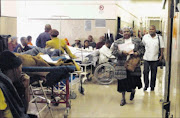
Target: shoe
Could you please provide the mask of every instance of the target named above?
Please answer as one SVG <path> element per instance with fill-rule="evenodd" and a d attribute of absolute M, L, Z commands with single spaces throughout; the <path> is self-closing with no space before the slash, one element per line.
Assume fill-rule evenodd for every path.
<path fill-rule="evenodd" d="M 132 101 L 134 99 L 135 91 L 133 91 L 132 93 L 131 91 L 130 100 Z"/>
<path fill-rule="evenodd" d="M 123 100 L 122 98 L 120 105 L 120 106 L 124 106 L 126 104 L 126 100 Z"/>
<path fill-rule="evenodd" d="M 147 89 L 147 87 L 145 87 L 144 90 L 145 92 Z"/>
<path fill-rule="evenodd" d="M 154 91 L 154 87 L 151 87 L 151 91 Z"/>

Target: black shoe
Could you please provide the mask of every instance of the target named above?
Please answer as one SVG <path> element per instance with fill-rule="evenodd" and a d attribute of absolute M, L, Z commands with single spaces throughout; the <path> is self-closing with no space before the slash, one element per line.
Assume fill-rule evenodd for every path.
<path fill-rule="evenodd" d="M 133 91 L 132 93 L 131 91 L 130 100 L 132 101 L 134 99 L 135 91 Z"/>
<path fill-rule="evenodd" d="M 145 87 L 144 90 L 145 92 L 147 89 L 147 87 Z"/>
<path fill-rule="evenodd" d="M 154 91 L 154 87 L 151 87 L 151 91 Z"/>
<path fill-rule="evenodd" d="M 126 100 L 123 100 L 122 98 L 120 105 L 120 106 L 124 106 L 126 104 Z"/>

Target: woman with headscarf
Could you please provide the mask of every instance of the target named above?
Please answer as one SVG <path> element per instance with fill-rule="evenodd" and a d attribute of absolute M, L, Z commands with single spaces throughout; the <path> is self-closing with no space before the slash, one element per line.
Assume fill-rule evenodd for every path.
<path fill-rule="evenodd" d="M 14 50 L 17 46 L 18 45 L 17 41 L 17 37 L 14 36 L 14 38 L 13 36 L 8 44 L 8 50 L 10 51 L 14 51 Z"/>
<path fill-rule="evenodd" d="M 139 89 L 142 88 L 141 76 L 141 72 L 140 65 L 137 66 L 133 72 L 126 69 L 124 65 L 125 65 L 126 61 L 132 56 L 138 57 L 142 57 L 144 53 L 145 49 L 143 44 L 142 44 L 141 40 L 135 37 L 131 37 L 131 33 L 130 28 L 126 27 L 123 30 L 123 38 L 121 38 L 117 40 L 113 43 L 111 47 L 112 53 L 117 59 L 117 63 L 115 69 L 115 76 L 118 80 L 118 84 L 117 89 L 118 92 L 122 93 L 122 99 L 120 105 L 122 106 L 126 104 L 125 93 L 126 92 L 131 92 L 130 99 L 131 100 L 135 99 L 134 98 L 135 92 L 135 88 L 138 87 Z M 131 50 L 127 51 L 126 47 L 127 47 L 130 46 L 131 48 Z M 127 46 L 122 46 L 125 45 Z"/>

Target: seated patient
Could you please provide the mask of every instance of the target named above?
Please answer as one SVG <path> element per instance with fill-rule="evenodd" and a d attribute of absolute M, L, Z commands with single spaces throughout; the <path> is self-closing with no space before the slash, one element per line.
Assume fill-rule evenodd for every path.
<path fill-rule="evenodd" d="M 32 41 L 32 37 L 31 36 L 27 36 L 27 41 L 28 41 L 27 45 L 29 46 L 33 46 Z"/>
<path fill-rule="evenodd" d="M 84 43 L 83 49 L 89 49 L 89 40 L 85 40 Z"/>
<path fill-rule="evenodd" d="M 15 47 L 14 52 L 18 52 L 19 53 L 24 52 L 31 49 L 32 48 L 28 46 L 28 42 L 26 37 L 21 37 L 20 41 L 21 39 L 21 44 L 18 44 L 16 48 Z"/>
<path fill-rule="evenodd" d="M 96 49 L 100 49 L 105 43 L 105 37 L 103 36 L 102 35 L 99 39 L 99 41 L 96 45 Z"/>
<path fill-rule="evenodd" d="M 8 50 L 10 51 L 14 51 L 14 50 L 17 46 L 18 45 L 17 41 L 17 37 L 14 36 L 13 38 L 12 36 L 8 44 Z"/>
<path fill-rule="evenodd" d="M 108 62 L 109 58 L 116 58 L 112 55 L 112 51 L 110 50 L 111 44 L 112 43 L 108 40 L 106 40 L 105 45 L 102 46 L 102 48 L 100 48 L 99 53 L 100 53 L 99 60 L 99 64 Z"/>
<path fill-rule="evenodd" d="M 76 58 L 76 56 L 72 54 L 70 50 L 67 45 L 67 44 L 64 39 L 60 39 L 56 37 L 60 34 L 59 33 L 56 29 L 52 29 L 50 33 L 51 37 L 52 40 L 46 42 L 46 48 L 52 48 L 59 49 L 63 52 L 61 53 L 64 53 L 64 50 L 69 56 L 69 57 L 73 59 L 74 58 Z"/>
<path fill-rule="evenodd" d="M 28 89 L 29 87 L 29 79 L 27 75 L 23 75 L 22 77 L 22 61 L 11 52 L 9 51 L 5 51 L 1 53 L 0 58 L 0 68 L 2 72 L 0 72 L 0 118 L 29 118 L 29 117 L 26 113 L 28 107 L 29 97 Z"/>
<path fill-rule="evenodd" d="M 80 39 L 76 39 L 74 45 L 73 43 L 72 47 L 81 48 L 82 48 L 81 40 Z"/>

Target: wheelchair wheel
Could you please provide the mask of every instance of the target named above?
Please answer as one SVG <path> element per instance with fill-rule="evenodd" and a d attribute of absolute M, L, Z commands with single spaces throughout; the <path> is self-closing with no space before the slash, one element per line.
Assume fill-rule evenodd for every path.
<path fill-rule="evenodd" d="M 96 67 L 98 68 L 95 69 L 94 76 L 96 80 L 99 84 L 107 85 L 112 83 L 114 79 L 112 78 L 114 78 L 115 68 L 109 63 L 106 63 L 102 64 Z"/>

